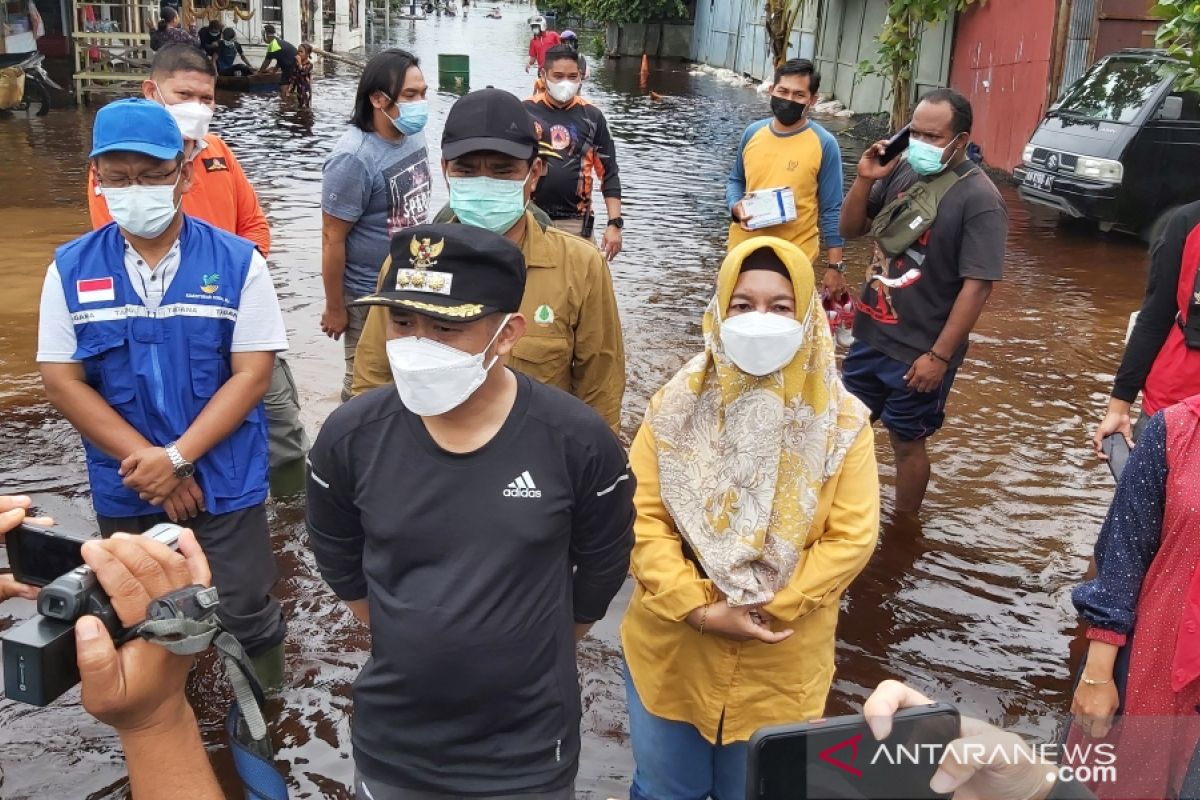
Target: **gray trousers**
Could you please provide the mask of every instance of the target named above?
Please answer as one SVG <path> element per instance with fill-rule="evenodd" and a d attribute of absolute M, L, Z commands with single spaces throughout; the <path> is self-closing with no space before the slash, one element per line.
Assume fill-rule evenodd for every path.
<path fill-rule="evenodd" d="M 390 786 L 366 777 L 356 769 L 354 781 L 354 793 L 357 800 L 462 800 L 462 795 L 427 791 Z M 575 796 L 573 784 L 560 789 L 548 792 L 540 792 L 483 796 L 471 795 L 471 800 L 573 800 Z"/>
<path fill-rule="evenodd" d="M 270 594 L 279 576 L 272 550 L 265 503 L 251 507 L 219 515 L 203 512 L 197 517 L 181 524 L 192 529 L 207 558 L 220 602 L 218 616 L 251 656 L 257 656 L 282 642 L 287 631 L 280 602 Z M 106 538 L 117 532 L 142 533 L 157 524 L 170 521 L 164 513 L 125 518 L 96 517 L 101 533 Z"/>
<path fill-rule="evenodd" d="M 305 457 L 308 447 L 308 442 L 304 428 L 300 420 L 300 406 L 298 393 L 290 370 L 285 359 L 277 355 L 275 360 L 270 387 L 264 397 L 264 402 L 268 429 L 269 463 L 272 470 Z"/>

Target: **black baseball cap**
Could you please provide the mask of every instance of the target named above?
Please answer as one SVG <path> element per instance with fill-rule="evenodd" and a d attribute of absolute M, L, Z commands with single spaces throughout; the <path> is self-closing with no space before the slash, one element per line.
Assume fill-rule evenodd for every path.
<path fill-rule="evenodd" d="M 532 158 L 538 151 L 541 136 L 536 121 L 517 97 L 500 89 L 489 88 L 467 93 L 453 105 L 446 119 L 442 140 L 442 155 L 447 160 L 454 160 L 470 152 L 493 151 L 524 160 Z"/>
<path fill-rule="evenodd" d="M 353 305 L 382 305 L 453 322 L 470 322 L 496 312 L 514 313 L 519 310 L 526 283 L 526 266 L 522 250 L 504 237 L 482 228 L 461 224 L 429 224 L 406 229 L 392 237 L 390 251 L 391 260 L 378 292 L 356 300 Z"/>

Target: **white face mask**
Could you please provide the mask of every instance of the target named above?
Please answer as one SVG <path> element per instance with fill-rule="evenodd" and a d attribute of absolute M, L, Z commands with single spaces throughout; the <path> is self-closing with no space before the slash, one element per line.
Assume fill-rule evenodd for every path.
<path fill-rule="evenodd" d="M 766 376 L 786 366 L 791 362 L 803 341 L 805 331 L 803 323 L 777 314 L 756 312 L 738 314 L 723 321 L 720 328 L 720 337 L 725 353 L 741 371 L 757 377 Z"/>
<path fill-rule="evenodd" d="M 174 198 L 174 193 L 182 174 L 182 169 L 174 184 L 162 186 L 132 186 L 121 188 L 101 188 L 109 213 L 121 229 L 139 238 L 153 239 L 167 229 L 177 214 L 179 207 Z"/>
<path fill-rule="evenodd" d="M 559 103 L 566 103 L 572 100 L 578 93 L 581 87 L 581 83 L 567 80 L 555 82 L 547 81 L 547 91 L 554 100 Z"/>
<path fill-rule="evenodd" d="M 387 341 L 386 351 L 397 390 L 406 408 L 419 416 L 428 417 L 444 414 L 462 405 L 485 381 L 488 373 L 498 360 L 498 354 L 485 366 L 483 359 L 512 314 L 505 316 L 492 338 L 481 353 L 471 354 L 432 340 L 418 337 L 403 337 Z"/>
<path fill-rule="evenodd" d="M 167 104 L 161 91 L 155 83 L 160 102 L 165 108 L 175 121 L 185 139 L 198 141 L 204 138 L 208 131 L 214 112 L 212 108 L 197 101 L 190 101 L 173 104 Z"/>

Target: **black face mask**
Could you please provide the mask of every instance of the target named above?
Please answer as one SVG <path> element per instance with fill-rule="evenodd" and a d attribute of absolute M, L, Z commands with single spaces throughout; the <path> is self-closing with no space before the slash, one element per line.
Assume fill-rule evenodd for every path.
<path fill-rule="evenodd" d="M 773 115 L 777 121 L 786 126 L 794 125 L 802 119 L 808 105 L 772 95 L 770 102 L 770 107 Z"/>

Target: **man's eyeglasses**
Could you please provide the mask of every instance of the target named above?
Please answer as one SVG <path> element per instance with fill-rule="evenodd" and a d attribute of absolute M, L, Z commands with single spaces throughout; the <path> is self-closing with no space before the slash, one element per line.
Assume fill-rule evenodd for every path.
<path fill-rule="evenodd" d="M 175 176 L 179 173 L 181 165 L 168 172 L 156 172 L 146 173 L 132 178 L 128 176 L 107 176 L 101 173 L 97 173 L 97 178 L 101 187 L 106 188 L 127 188 L 133 185 L 142 186 L 157 186 L 172 185 L 175 181 Z"/>

